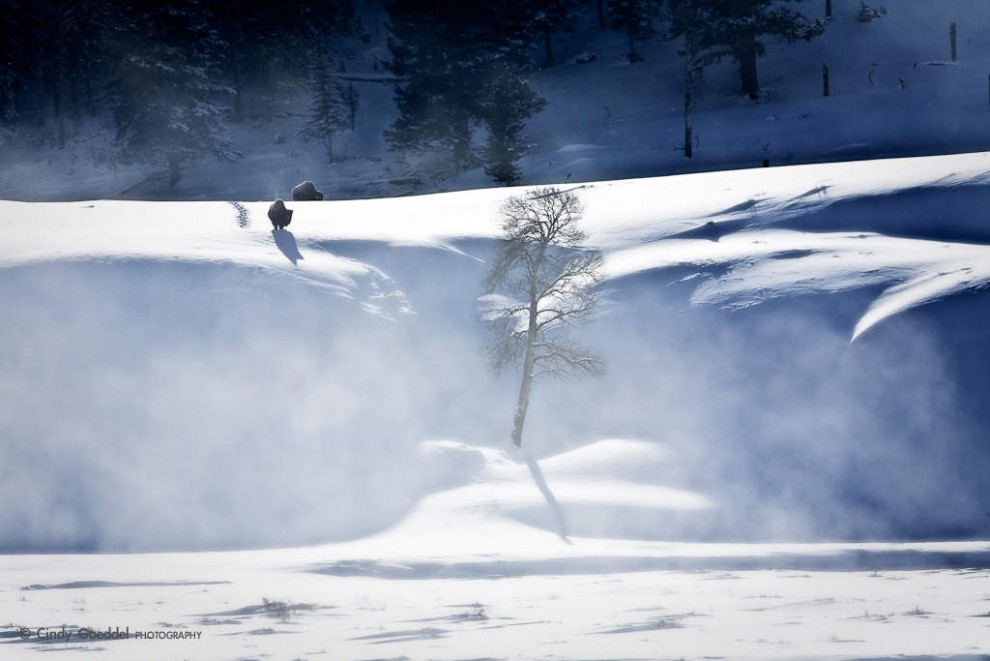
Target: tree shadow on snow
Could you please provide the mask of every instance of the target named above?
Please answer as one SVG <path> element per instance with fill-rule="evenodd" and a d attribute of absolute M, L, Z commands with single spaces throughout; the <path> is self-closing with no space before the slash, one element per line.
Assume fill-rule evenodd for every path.
<path fill-rule="evenodd" d="M 293 265 L 297 265 L 298 261 L 304 259 L 298 249 L 294 236 L 290 231 L 273 229 L 272 235 L 278 248 Z"/>

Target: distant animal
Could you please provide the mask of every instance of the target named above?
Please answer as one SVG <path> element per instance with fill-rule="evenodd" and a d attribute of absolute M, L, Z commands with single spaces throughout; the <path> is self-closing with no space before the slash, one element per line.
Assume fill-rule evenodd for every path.
<path fill-rule="evenodd" d="M 268 216 L 272 223 L 275 229 L 285 229 L 291 222 L 293 211 L 286 208 L 283 199 L 278 199 L 269 207 Z"/>
<path fill-rule="evenodd" d="M 322 201 L 324 198 L 323 192 L 317 190 L 314 183 L 311 181 L 307 180 L 294 187 L 291 192 L 292 201 Z"/>

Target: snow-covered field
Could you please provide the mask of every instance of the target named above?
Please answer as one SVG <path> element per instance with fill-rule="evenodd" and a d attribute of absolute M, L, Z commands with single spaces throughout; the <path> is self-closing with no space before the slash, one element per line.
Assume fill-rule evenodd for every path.
<path fill-rule="evenodd" d="M 520 190 L 483 190 L 399 199 L 297 203 L 289 232 L 271 232 L 264 203 L 99 201 L 47 204 L 0 202 L 0 298 L 6 313 L 0 333 L 0 432 L 5 440 L 0 485 L 0 638 L 4 659 L 52 651 L 95 658 L 559 659 L 980 657 L 990 653 L 990 450 L 987 446 L 989 230 L 985 222 L 990 154 L 980 154 L 764 169 L 570 185 L 585 204 L 588 245 L 604 252 L 608 309 L 583 332 L 610 363 L 605 378 L 537 386 L 523 453 L 509 448 L 514 379 L 492 377 L 484 362 L 477 306 L 502 200 Z M 566 515 L 570 537 L 559 537 L 525 463 L 536 456 Z M 127 640 L 82 640 L 83 635 L 120 629 Z"/>
<path fill-rule="evenodd" d="M 4 658 L 35 658 L 39 652 L 64 651 L 72 658 L 147 659 L 663 659 L 742 658 L 751 659 L 948 658 L 987 658 L 989 573 L 985 570 L 951 569 L 944 566 L 963 545 L 904 546 L 899 552 L 918 551 L 911 569 L 850 569 L 841 563 L 833 570 L 807 569 L 800 560 L 778 561 L 774 555 L 788 550 L 762 546 L 708 549 L 659 546 L 649 551 L 652 561 L 635 572 L 620 560 L 583 566 L 566 563 L 562 546 L 541 563 L 531 558 L 540 541 L 524 534 L 514 539 L 525 562 L 475 563 L 466 571 L 446 571 L 452 558 L 438 552 L 432 571 L 418 574 L 406 565 L 388 564 L 373 570 L 359 559 L 328 572 L 326 561 L 338 554 L 333 547 L 217 554 L 106 556 L 24 556 L 5 560 L 2 573 L 4 617 L 11 612 L 16 625 L 3 631 Z M 87 629 L 104 633 L 123 631 L 130 639 L 83 641 Z M 851 549 L 801 548 L 796 553 L 840 558 Z M 70 638 L 38 638 L 64 631 Z M 190 636 L 178 639 L 158 638 L 172 633 Z M 969 544 L 968 548 L 987 550 L 988 544 Z M 32 628 L 22 640 L 18 626 Z M 859 555 L 867 568 L 874 557 Z M 579 552 L 584 542 L 575 540 L 573 552 Z"/>

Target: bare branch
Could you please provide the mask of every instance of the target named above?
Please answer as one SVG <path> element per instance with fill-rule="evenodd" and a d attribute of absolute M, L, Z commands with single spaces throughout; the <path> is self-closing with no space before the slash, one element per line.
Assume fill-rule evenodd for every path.
<path fill-rule="evenodd" d="M 558 378 L 572 378 L 580 375 L 597 376 L 603 375 L 605 371 L 605 364 L 603 360 L 587 348 L 568 342 L 543 343 L 534 359 L 534 364 L 538 366 L 541 374 Z"/>

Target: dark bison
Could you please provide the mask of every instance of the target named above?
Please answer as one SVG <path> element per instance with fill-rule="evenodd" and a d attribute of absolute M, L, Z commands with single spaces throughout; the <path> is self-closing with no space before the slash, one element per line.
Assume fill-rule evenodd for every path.
<path fill-rule="evenodd" d="M 292 201 L 322 201 L 324 198 L 323 192 L 317 190 L 314 183 L 311 181 L 307 180 L 294 187 L 291 192 Z"/>
<path fill-rule="evenodd" d="M 269 207 L 268 216 L 272 223 L 275 229 L 283 229 L 288 226 L 291 222 L 293 211 L 286 208 L 283 199 L 278 199 Z"/>

